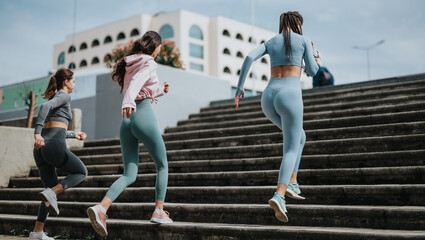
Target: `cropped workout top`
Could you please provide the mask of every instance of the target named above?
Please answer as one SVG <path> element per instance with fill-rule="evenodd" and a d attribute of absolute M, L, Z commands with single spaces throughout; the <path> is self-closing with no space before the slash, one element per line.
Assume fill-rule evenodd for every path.
<path fill-rule="evenodd" d="M 70 95 L 59 90 L 50 100 L 46 102 L 41 105 L 35 125 L 35 129 L 34 134 L 40 134 L 44 123 L 50 121 L 57 121 L 62 122 L 68 125 L 72 118 L 72 114 L 70 106 L 70 102 L 71 98 Z"/>
<path fill-rule="evenodd" d="M 271 68 L 283 65 L 292 65 L 301 67 L 303 59 L 305 60 L 306 73 L 310 76 L 314 76 L 319 68 L 314 59 L 312 48 L 311 41 L 299 34 L 290 32 L 292 54 L 289 62 L 288 62 L 284 45 L 284 38 L 283 34 L 279 34 L 254 49 L 248 54 L 243 63 L 239 77 L 239 80 L 236 95 L 241 96 L 245 80 L 249 70 L 253 62 L 266 54 L 269 54 L 271 61 Z"/>

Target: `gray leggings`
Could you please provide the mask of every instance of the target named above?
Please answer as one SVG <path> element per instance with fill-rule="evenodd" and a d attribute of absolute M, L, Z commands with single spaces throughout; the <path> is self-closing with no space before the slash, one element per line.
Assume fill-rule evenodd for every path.
<path fill-rule="evenodd" d="M 51 188 L 58 184 L 56 169 L 59 169 L 70 174 L 64 179 L 60 183 L 63 187 L 64 190 L 74 186 L 82 182 L 87 175 L 87 169 L 81 160 L 67 148 L 65 140 L 66 136 L 66 130 L 62 128 L 43 128 L 41 134 L 45 141 L 45 146 L 39 149 L 34 149 L 34 158 L 42 181 L 44 186 Z M 39 207 L 37 221 L 44 223 L 48 215 L 48 211 L 43 202 L 42 201 Z"/>

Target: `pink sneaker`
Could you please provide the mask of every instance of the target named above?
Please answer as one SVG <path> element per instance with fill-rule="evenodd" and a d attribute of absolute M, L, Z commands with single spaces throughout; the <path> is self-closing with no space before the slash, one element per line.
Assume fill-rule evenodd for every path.
<path fill-rule="evenodd" d="M 104 213 L 101 210 L 99 205 L 97 205 L 87 209 L 87 214 L 91 222 L 92 226 L 97 233 L 101 236 L 104 237 L 108 235 L 106 225 L 106 221 L 108 218 L 108 216 Z"/>
<path fill-rule="evenodd" d="M 153 223 L 168 224 L 173 223 L 173 220 L 169 218 L 169 214 L 170 215 L 167 211 L 163 211 L 162 215 L 156 212 L 153 213 L 151 219 L 149 220 Z"/>

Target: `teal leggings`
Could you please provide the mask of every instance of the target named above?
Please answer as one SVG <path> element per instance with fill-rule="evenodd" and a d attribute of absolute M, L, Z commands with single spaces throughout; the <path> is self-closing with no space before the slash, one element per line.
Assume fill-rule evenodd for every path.
<path fill-rule="evenodd" d="M 139 142 L 142 142 L 151 156 L 155 164 L 157 172 L 155 187 L 156 193 L 155 200 L 164 201 L 165 198 L 168 180 L 168 165 L 165 145 L 157 125 L 157 121 L 154 112 L 152 108 L 150 99 L 145 99 L 140 101 L 136 101 L 137 104 L 136 113 L 132 112 L 130 119 L 124 119 L 121 121 L 120 132 L 120 139 L 124 171 L 123 175 L 112 184 L 106 195 L 109 198 L 113 201 L 118 197 L 125 188 L 133 183 L 137 178 L 139 158 Z"/>
<path fill-rule="evenodd" d="M 300 84 L 300 79 L 297 77 L 287 77 L 283 78 L 271 78 L 268 85 L 262 94 L 261 105 L 263 111 L 267 118 L 271 121 L 283 131 L 283 157 L 279 172 L 278 183 L 288 186 L 292 172 L 298 172 L 301 156 L 306 139 L 305 133 L 303 129 L 303 109 L 302 94 Z"/>

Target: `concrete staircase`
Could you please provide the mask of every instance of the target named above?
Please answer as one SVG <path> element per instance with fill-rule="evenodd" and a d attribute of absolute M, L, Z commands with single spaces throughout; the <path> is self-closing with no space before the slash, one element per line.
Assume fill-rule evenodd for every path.
<path fill-rule="evenodd" d="M 155 173 L 154 165 L 142 144 L 138 179 L 130 188 L 126 189 L 109 211 L 108 229 L 111 239 L 300 239 L 308 240 L 333 239 L 425 239 L 425 74 L 400 78 L 303 91 L 305 108 L 304 122 L 307 138 L 299 173 L 300 187 L 307 199 L 303 201 L 288 199 L 289 223 L 284 224 L 275 219 L 273 210 L 266 203 L 274 192 L 282 154 L 282 136 L 278 129 L 266 119 L 261 111 L 259 97 L 248 98 L 242 102 L 239 109 L 235 110 L 231 100 L 216 102 L 181 121 L 177 127 L 167 129 L 164 135 L 169 161 L 169 186 L 165 206 L 175 223 L 170 225 L 156 225 L 148 222 L 153 210 Z M 98 239 L 85 214 L 86 208 L 100 201 L 111 184 L 122 174 L 121 153 L 118 138 L 86 142 L 84 148 L 73 151 L 88 165 L 89 177 L 77 187 L 66 191 L 59 196 L 61 216 L 49 218 L 45 228 L 51 235 L 59 234 L 63 237 L 83 239 Z M 43 188 L 36 169 L 32 169 L 28 178 L 11 178 L 9 188 L 0 189 L 0 233 L 8 234 L 12 229 L 32 229 L 39 203 L 37 195 Z"/>

